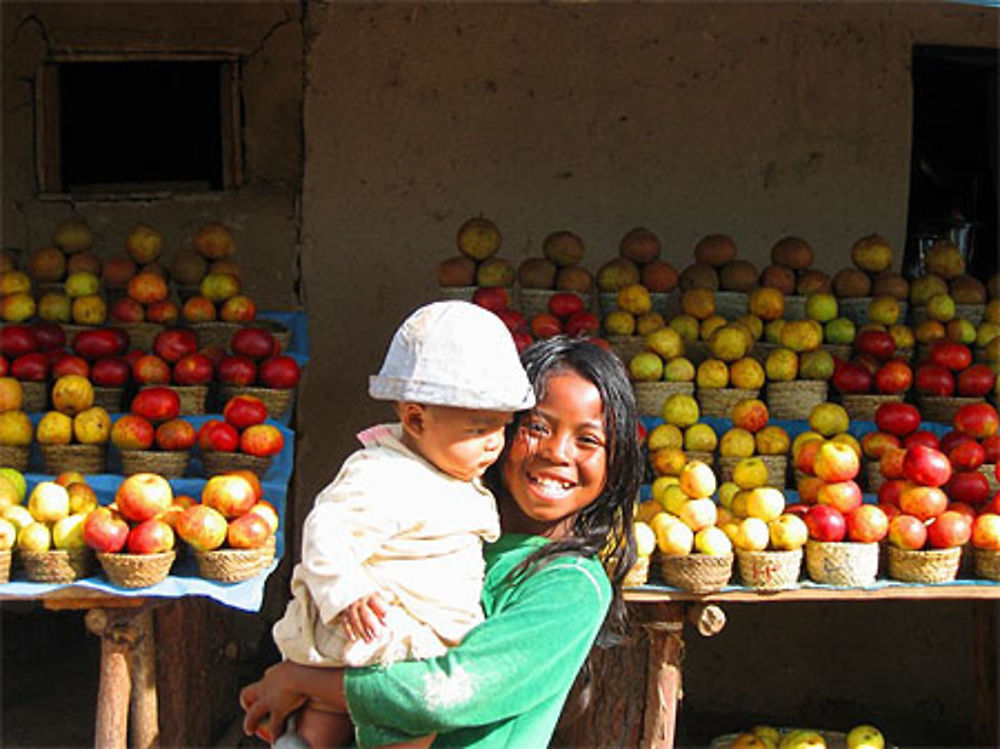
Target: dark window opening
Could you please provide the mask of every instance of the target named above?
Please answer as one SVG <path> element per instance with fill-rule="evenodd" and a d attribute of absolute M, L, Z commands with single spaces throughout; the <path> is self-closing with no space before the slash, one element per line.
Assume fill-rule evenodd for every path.
<path fill-rule="evenodd" d="M 917 46 L 913 55 L 913 127 L 906 255 L 903 269 L 911 276 L 920 275 L 923 265 L 923 253 L 936 238 L 951 238 L 966 252 L 967 272 L 984 279 L 998 269 L 998 126 L 997 119 L 998 61 L 1000 50 L 994 49 L 929 46 Z"/>
<path fill-rule="evenodd" d="M 161 190 L 221 190 L 238 184 L 239 135 L 234 112 L 236 64 L 231 60 L 94 59 L 81 61 L 59 61 L 46 66 L 40 144 L 42 153 L 39 170 L 41 187 L 44 192 L 75 193 L 137 193 Z"/>

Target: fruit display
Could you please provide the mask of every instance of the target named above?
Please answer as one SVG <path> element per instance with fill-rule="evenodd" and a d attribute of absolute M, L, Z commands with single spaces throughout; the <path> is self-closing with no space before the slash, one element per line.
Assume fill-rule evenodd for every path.
<path fill-rule="evenodd" d="M 265 423 L 268 416 L 268 408 L 261 399 L 252 395 L 242 394 L 233 396 L 227 401 L 222 411 L 223 419 L 211 418 L 203 423 L 196 433 L 196 442 L 201 452 L 202 460 L 207 475 L 214 475 L 242 468 L 246 468 L 261 476 L 266 472 L 272 458 L 284 448 L 284 437 L 276 425 Z"/>
<path fill-rule="evenodd" d="M 728 734 L 715 738 L 710 745 L 710 749 L 885 749 L 892 746 L 879 728 L 871 724 L 863 723 L 852 726 L 846 731 L 834 731 L 811 728 L 778 728 L 768 725 L 756 725 L 740 733 Z"/>
<path fill-rule="evenodd" d="M 601 312 L 605 316 L 614 309 L 617 303 L 619 308 L 628 310 L 619 304 L 619 292 L 626 287 L 642 286 L 651 295 L 649 308 L 637 314 L 653 311 L 665 316 L 672 311 L 671 297 L 679 282 L 679 274 L 672 264 L 661 257 L 661 242 L 654 232 L 644 227 L 635 227 L 624 234 L 619 243 L 619 252 L 617 256 L 602 263 L 595 274 L 595 280 Z"/>
<path fill-rule="evenodd" d="M 189 452 L 195 443 L 196 430 L 189 421 L 179 418 L 172 418 L 155 425 L 150 419 L 136 413 L 125 413 L 115 420 L 111 428 L 110 441 L 118 451 L 123 475 L 147 472 L 153 472 L 166 477 L 183 477 L 188 469 Z"/>
<path fill-rule="evenodd" d="M 54 480 L 38 482 L 31 490 L 24 505 L 16 503 L 4 508 L 5 521 L 17 529 L 16 547 L 19 558 L 24 565 L 28 579 L 41 582 L 67 582 L 87 575 L 93 561 L 85 540 L 85 521 L 96 505 L 96 495 L 85 482 L 60 483 Z M 13 511 L 14 506 L 27 510 L 27 514 Z"/>
<path fill-rule="evenodd" d="M 241 328 L 232 335 L 229 341 L 230 353 L 221 355 L 216 363 L 215 376 L 219 384 L 218 393 L 221 405 L 236 395 L 247 394 L 255 396 L 265 402 L 271 418 L 278 419 L 285 413 L 292 401 L 295 389 L 301 379 L 301 369 L 298 362 L 293 356 L 281 353 L 281 347 L 273 334 L 266 328 L 254 325 Z"/>
<path fill-rule="evenodd" d="M 106 464 L 108 442 L 110 437 L 111 421 L 108 411 L 102 407 L 94 405 L 94 390 L 89 380 L 81 375 L 67 375 L 57 379 L 53 386 L 53 409 L 43 414 L 35 429 L 35 440 L 39 445 L 46 473 L 55 474 L 65 470 L 77 470 L 83 473 L 102 473 Z"/>
<path fill-rule="evenodd" d="M 769 424 L 770 416 L 767 405 L 761 399 L 749 398 L 734 403 L 729 414 L 731 425 L 721 436 L 718 443 L 718 458 L 716 465 L 720 482 L 732 481 L 737 467 L 745 472 L 750 471 L 760 478 L 761 484 L 781 489 L 785 489 L 787 477 L 787 458 L 790 448 L 789 435 L 783 427 Z"/>
<path fill-rule="evenodd" d="M 456 235 L 458 254 L 441 261 L 437 267 L 436 278 L 442 293 L 459 298 L 469 299 L 475 287 L 495 287 L 513 289 L 517 273 L 514 264 L 498 255 L 502 240 L 500 229 L 491 219 L 481 216 L 468 218 L 459 228 Z M 583 247 L 581 242 L 578 247 L 571 241 L 559 242 L 559 247 L 569 253 L 578 251 L 582 257 Z"/>

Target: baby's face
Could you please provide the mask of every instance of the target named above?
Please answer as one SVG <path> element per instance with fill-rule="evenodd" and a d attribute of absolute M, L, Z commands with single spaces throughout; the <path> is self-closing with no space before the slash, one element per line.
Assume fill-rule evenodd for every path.
<path fill-rule="evenodd" d="M 421 455 L 443 472 L 456 478 L 467 481 L 480 476 L 500 457 L 504 444 L 504 429 L 512 420 L 513 412 L 505 411 L 477 410 L 433 405 L 424 405 L 424 427 L 420 434 L 414 436 L 414 445 Z"/>

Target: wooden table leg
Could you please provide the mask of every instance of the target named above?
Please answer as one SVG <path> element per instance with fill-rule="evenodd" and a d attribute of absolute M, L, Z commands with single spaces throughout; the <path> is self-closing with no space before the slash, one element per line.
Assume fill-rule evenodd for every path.
<path fill-rule="evenodd" d="M 127 738 L 129 703 L 131 687 L 130 666 L 131 644 L 118 627 L 114 626 L 112 613 L 104 609 L 91 609 L 86 613 L 85 621 L 89 631 L 101 638 L 101 652 L 95 728 L 95 746 L 99 749 L 127 749 Z"/>
<path fill-rule="evenodd" d="M 132 623 L 137 637 L 132 654 L 131 671 L 131 718 L 130 722 L 131 746 L 135 749 L 157 749 L 160 745 L 156 683 L 155 644 L 153 613 L 148 607 L 138 614 Z"/>
<path fill-rule="evenodd" d="M 978 601 L 973 603 L 973 661 L 975 692 L 974 716 L 975 720 L 975 737 L 977 746 L 1000 746 L 1000 720 L 998 716 L 998 672 L 1000 670 L 1000 653 L 998 653 L 998 642 L 1000 623 L 997 617 L 999 604 L 993 601 Z"/>
<path fill-rule="evenodd" d="M 662 603 L 657 604 L 650 621 L 645 625 L 649 635 L 649 662 L 647 680 L 647 691 L 643 738 L 640 745 L 642 749 L 672 749 L 674 742 L 677 708 L 677 704 L 681 696 L 681 660 L 683 648 L 684 603 Z"/>

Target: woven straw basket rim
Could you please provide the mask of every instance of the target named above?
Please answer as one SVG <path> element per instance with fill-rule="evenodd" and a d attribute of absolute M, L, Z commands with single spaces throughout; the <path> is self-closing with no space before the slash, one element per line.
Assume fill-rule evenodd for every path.
<path fill-rule="evenodd" d="M 922 417 L 926 421 L 949 424 L 953 421 L 955 414 L 962 406 L 985 402 L 985 397 L 959 396 L 946 396 L 918 395 L 918 404 Z"/>
<path fill-rule="evenodd" d="M 442 299 L 453 299 L 471 301 L 472 298 L 477 288 L 476 286 L 438 286 L 439 294 Z"/>
<path fill-rule="evenodd" d="M 157 335 L 167 328 L 165 324 L 144 321 L 143 322 L 127 323 L 111 323 L 115 327 L 121 329 L 128 333 L 129 337 L 129 348 L 132 350 L 147 350 L 151 349 Z"/>
<path fill-rule="evenodd" d="M 44 411 L 48 401 L 48 386 L 46 382 L 20 381 L 22 393 L 22 410 L 26 412 L 33 412 Z"/>
<path fill-rule="evenodd" d="M 828 389 L 828 382 L 824 380 L 810 380 L 800 379 L 784 382 L 768 382 L 766 386 L 766 400 L 771 416 L 777 419 L 806 419 L 814 407 L 827 399 Z"/>
<path fill-rule="evenodd" d="M 195 323 L 191 325 L 195 333 L 200 346 L 219 346 L 228 349 L 231 338 L 234 333 L 244 326 L 240 323 L 216 320 Z"/>
<path fill-rule="evenodd" d="M 850 413 L 852 420 L 873 421 L 878 407 L 885 403 L 903 403 L 903 394 L 841 394 L 841 403 Z"/>
<path fill-rule="evenodd" d="M 759 398 L 760 389 L 720 388 L 698 388 L 697 393 L 697 398 L 703 415 L 730 418 L 732 407 L 743 400 Z"/>
<path fill-rule="evenodd" d="M 754 551 L 737 549 L 735 553 L 741 580 L 749 587 L 772 590 L 787 589 L 797 586 L 804 557 L 802 548 L 790 550 L 774 550 Z"/>
<path fill-rule="evenodd" d="M 27 471 L 30 457 L 30 446 L 14 446 L 0 445 L 0 466 L 11 467 L 23 472 Z"/>
<path fill-rule="evenodd" d="M 222 402 L 219 406 L 223 406 L 229 399 L 237 395 L 248 395 L 256 397 L 265 404 L 269 417 L 273 419 L 279 419 L 287 409 L 295 393 L 295 388 L 284 389 L 250 386 L 220 385 L 219 394 Z"/>
<path fill-rule="evenodd" d="M 878 572 L 879 550 L 879 543 L 839 542 L 822 542 L 809 539 L 806 544 L 805 554 L 807 571 L 811 580 L 820 583 L 856 587 L 874 584 Z"/>
<path fill-rule="evenodd" d="M 201 459 L 206 475 L 211 476 L 239 469 L 248 469 L 254 472 L 258 477 L 263 478 L 272 463 L 272 458 L 256 456 L 238 452 L 210 451 L 202 453 Z"/>
<path fill-rule="evenodd" d="M 200 575 L 205 578 L 224 582 L 238 582 L 258 575 L 270 564 L 274 557 L 275 547 L 269 544 L 257 549 L 219 549 L 205 552 L 197 551 L 195 555 Z"/>
<path fill-rule="evenodd" d="M 1000 550 L 985 549 L 978 548 L 974 549 L 975 561 L 975 569 L 977 577 L 991 580 L 1000 581 Z"/>
<path fill-rule="evenodd" d="M 663 403 L 671 394 L 682 393 L 690 395 L 694 395 L 694 382 L 678 382 L 656 381 L 654 382 L 633 382 L 633 388 L 640 414 L 650 416 L 661 416 Z"/>
<path fill-rule="evenodd" d="M 191 415 L 200 415 L 206 413 L 206 407 L 209 391 L 209 385 L 169 385 L 168 388 L 177 393 L 180 401 L 179 416 Z"/>
<path fill-rule="evenodd" d="M 665 582 L 673 587 L 695 593 L 709 592 L 720 589 L 728 583 L 732 575 L 734 557 L 732 553 L 717 556 L 698 553 L 694 553 L 682 556 L 660 556 L 660 571 Z"/>
<path fill-rule="evenodd" d="M 688 462 L 700 461 L 711 467 L 715 466 L 716 456 L 713 452 L 703 451 L 683 450 Z"/>
<path fill-rule="evenodd" d="M 956 578 L 961 559 L 962 547 L 956 547 L 941 549 L 917 550 L 908 550 L 888 545 L 888 575 L 894 579 L 909 582 L 947 582 Z"/>
<path fill-rule="evenodd" d="M 189 463 L 190 454 L 188 450 L 177 451 L 155 450 L 120 450 L 123 473 L 127 475 L 146 472 L 157 473 L 165 477 L 172 478 L 182 477 L 186 471 Z"/>
<path fill-rule="evenodd" d="M 115 585 L 125 588 L 135 588 L 148 587 L 164 580 L 168 575 L 177 553 L 171 549 L 170 551 L 150 554 L 110 553 L 98 553 L 96 556 L 109 580 Z"/>
<path fill-rule="evenodd" d="M 786 487 L 788 459 L 786 455 L 764 455 L 758 454 L 751 457 L 757 458 L 764 462 L 768 471 L 768 478 L 765 486 L 782 489 Z M 719 456 L 716 463 L 718 470 L 720 482 L 732 481 L 735 466 L 745 458 L 729 456 Z"/>
<path fill-rule="evenodd" d="M 45 444 L 38 446 L 42 455 L 45 472 L 56 475 L 64 471 L 75 470 L 85 474 L 91 474 L 102 473 L 105 468 L 107 456 L 107 444 L 81 444 L 76 443 L 67 445 L 55 444 Z"/>
<path fill-rule="evenodd" d="M 23 565 L 28 579 L 37 582 L 70 582 L 88 575 L 92 567 L 94 556 L 90 548 L 65 550 L 53 550 L 38 552 L 19 550 L 18 555 Z"/>
<path fill-rule="evenodd" d="M 9 550 L 0 550 L 0 583 L 5 583 L 9 581 L 13 553 Z"/>

